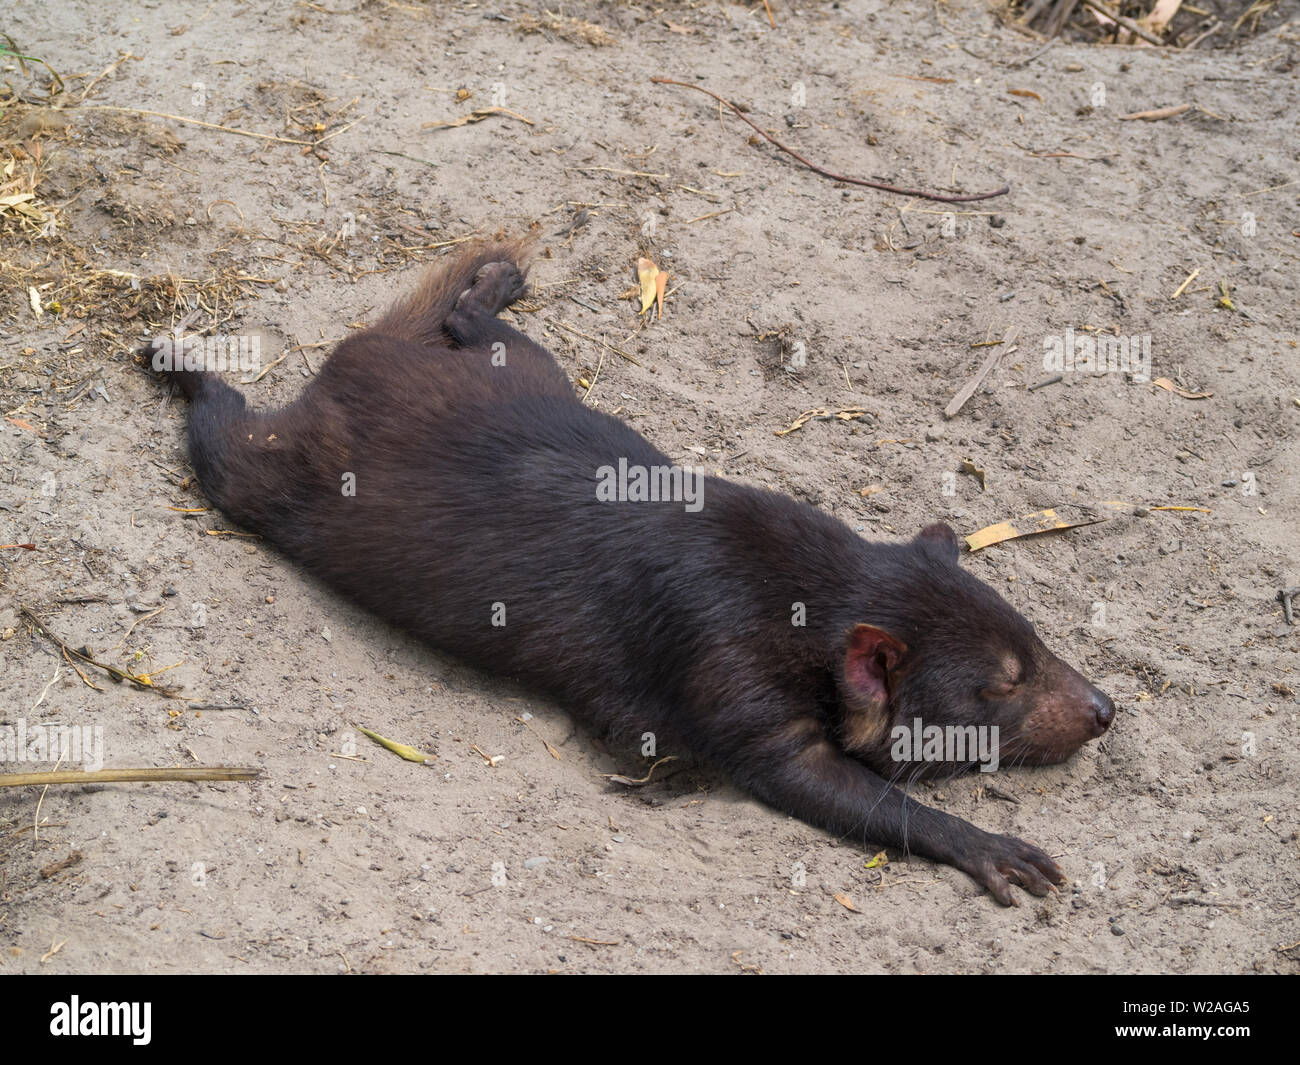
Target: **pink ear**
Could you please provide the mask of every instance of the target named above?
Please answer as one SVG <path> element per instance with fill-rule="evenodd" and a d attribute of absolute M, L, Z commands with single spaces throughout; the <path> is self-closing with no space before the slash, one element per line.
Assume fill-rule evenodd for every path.
<path fill-rule="evenodd" d="M 866 624 L 859 624 L 850 632 L 844 667 L 844 678 L 850 690 L 858 701 L 881 709 L 887 704 L 889 695 L 889 675 L 898 666 L 907 650 L 906 645 L 885 630 Z"/>

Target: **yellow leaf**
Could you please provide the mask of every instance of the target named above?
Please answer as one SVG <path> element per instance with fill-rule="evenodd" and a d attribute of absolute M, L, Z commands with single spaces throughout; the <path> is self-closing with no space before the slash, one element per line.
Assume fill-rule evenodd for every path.
<path fill-rule="evenodd" d="M 986 488 L 985 479 L 985 469 L 978 467 L 969 459 L 963 459 L 960 466 L 960 472 L 975 477 L 979 482 L 982 490 Z"/>
<path fill-rule="evenodd" d="M 637 260 L 636 264 L 640 290 L 640 298 L 641 302 L 640 313 L 645 314 L 655 302 L 658 289 L 656 280 L 659 274 L 659 270 L 655 263 L 648 258 L 642 257 Z"/>
<path fill-rule="evenodd" d="M 1109 519 L 1090 515 L 1078 520 L 1066 520 L 1061 518 L 1053 507 L 1044 510 L 1028 514 L 1012 520 L 994 524 L 965 537 L 969 550 L 973 552 L 996 543 L 1055 530 L 1086 526 Z"/>
<path fill-rule="evenodd" d="M 407 745 L 386 738 L 357 724 L 356 728 L 364 735 L 406 760 L 428 765 L 433 763 L 434 757 Z"/>

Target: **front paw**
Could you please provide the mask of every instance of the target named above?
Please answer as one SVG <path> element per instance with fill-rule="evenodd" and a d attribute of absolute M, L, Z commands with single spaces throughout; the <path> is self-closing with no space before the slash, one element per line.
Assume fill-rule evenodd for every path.
<path fill-rule="evenodd" d="M 975 880 L 990 891 L 997 901 L 1004 906 L 1019 905 L 1019 901 L 1010 885 L 1017 884 L 1036 896 L 1045 896 L 1066 879 L 1052 859 L 1039 848 L 1015 837 L 980 832 L 963 846 L 955 864 Z"/>

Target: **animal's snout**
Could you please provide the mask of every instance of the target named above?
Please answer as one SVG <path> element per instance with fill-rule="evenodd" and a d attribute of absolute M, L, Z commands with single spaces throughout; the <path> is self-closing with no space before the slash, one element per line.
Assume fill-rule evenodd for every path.
<path fill-rule="evenodd" d="M 1114 719 L 1115 709 L 1113 702 L 1109 696 L 1099 690 L 1094 689 L 1091 695 L 1089 708 L 1094 716 L 1093 732 L 1095 737 L 1099 737 L 1107 731 Z"/>
<path fill-rule="evenodd" d="M 1065 760 L 1083 745 L 1104 735 L 1115 721 L 1115 707 L 1112 699 L 1077 672 L 1058 659 L 1052 669 L 1044 672 L 1026 707 L 1015 753 L 1027 762 L 1049 764 Z"/>

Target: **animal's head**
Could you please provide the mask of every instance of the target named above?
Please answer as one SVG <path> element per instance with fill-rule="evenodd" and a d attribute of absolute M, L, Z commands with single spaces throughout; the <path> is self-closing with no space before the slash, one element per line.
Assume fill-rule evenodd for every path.
<path fill-rule="evenodd" d="M 840 673 L 841 741 L 846 749 L 889 778 L 953 775 L 976 765 L 1057 764 L 1106 731 L 1115 716 L 1112 700 L 1047 648 L 1027 620 L 989 586 L 960 568 L 957 536 L 948 525 L 928 525 L 910 544 L 894 549 L 883 581 L 864 610 L 871 621 L 858 623 L 845 633 Z"/>

